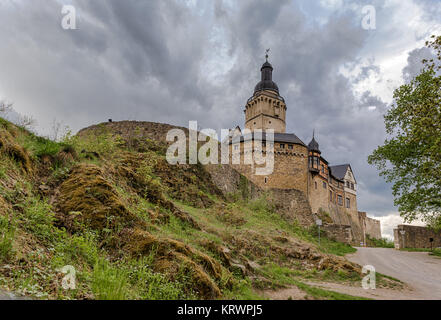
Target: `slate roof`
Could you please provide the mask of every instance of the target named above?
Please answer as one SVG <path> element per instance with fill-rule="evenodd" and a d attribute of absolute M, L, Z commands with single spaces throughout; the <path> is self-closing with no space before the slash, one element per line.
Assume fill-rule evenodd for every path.
<path fill-rule="evenodd" d="M 294 133 L 274 133 L 274 142 L 282 143 L 295 144 L 306 146 Z M 256 133 L 254 133 L 244 136 L 240 136 L 240 142 L 251 140 L 251 139 L 256 140 L 259 138 L 259 135 L 256 135 Z M 266 141 L 267 140 L 266 133 L 262 131 L 262 141 Z"/>
<path fill-rule="evenodd" d="M 348 169 L 350 166 L 350 164 L 342 164 L 344 165 L 331 166 L 329 167 L 332 175 L 339 180 L 344 180 L 344 178 Z"/>
<path fill-rule="evenodd" d="M 316 142 L 315 137 L 313 137 L 313 138 L 310 143 L 309 142 L 308 149 L 311 151 L 315 151 L 320 152 L 319 145 L 317 141 Z"/>

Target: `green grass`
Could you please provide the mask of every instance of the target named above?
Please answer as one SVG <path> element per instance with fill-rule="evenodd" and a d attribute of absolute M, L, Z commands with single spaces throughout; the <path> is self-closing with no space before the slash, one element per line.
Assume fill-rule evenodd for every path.
<path fill-rule="evenodd" d="M 297 286 L 297 287 L 313 297 L 318 299 L 341 300 L 366 300 L 365 298 L 357 297 L 330 291 L 305 284 L 299 279 L 309 279 L 307 278 L 317 279 L 321 277 L 322 280 L 352 280 L 350 281 L 360 280 L 360 276 L 357 274 L 350 275 L 345 273 L 338 273 L 332 274 L 329 272 L 324 272 L 320 273 L 316 270 L 304 271 L 294 270 L 274 264 L 270 264 L 262 268 L 261 272 L 265 277 L 272 280 L 275 288 L 282 286 L 293 285 Z"/>
<path fill-rule="evenodd" d="M 400 251 L 415 252 L 431 252 L 431 249 L 429 248 L 401 248 Z"/>
<path fill-rule="evenodd" d="M 319 246 L 318 232 L 316 228 L 308 230 L 298 224 L 297 222 L 291 223 L 282 218 L 280 214 L 276 213 L 272 207 L 268 205 L 268 201 L 264 197 L 244 204 L 239 202 L 238 206 L 247 208 L 253 213 L 249 217 L 247 214 L 248 223 L 244 226 L 253 229 L 259 228 L 263 230 L 270 230 L 272 229 L 288 231 L 293 236 L 304 240 L 317 246 L 319 250 L 325 253 L 343 256 L 347 254 L 356 252 L 356 249 L 351 246 L 350 245 L 335 241 L 324 236 L 321 237 Z"/>
<path fill-rule="evenodd" d="M 110 264 L 107 260 L 103 259 L 99 259 L 96 263 L 93 270 L 92 277 L 92 283 L 91 287 L 96 299 L 101 300 L 123 300 L 129 297 L 129 289 L 128 285 L 129 281 L 129 277 L 126 271 L 121 268 L 117 268 Z"/>
<path fill-rule="evenodd" d="M 431 255 L 441 257 L 441 248 L 432 248 L 434 249 L 426 248 L 402 248 L 401 251 L 414 252 L 429 252 L 430 254 Z"/>
<path fill-rule="evenodd" d="M 4 216 L 0 215 L 0 261 L 6 262 L 10 260 L 14 255 L 13 244 L 15 232 L 15 226 Z"/>
<path fill-rule="evenodd" d="M 310 286 L 299 281 L 298 281 L 293 280 L 294 284 L 300 289 L 304 291 L 313 297 L 317 299 L 336 300 L 373 300 L 371 299 L 362 297 L 358 297 L 340 293 L 323 289 L 321 288 Z"/>
<path fill-rule="evenodd" d="M 46 243 L 55 243 L 58 239 L 59 241 L 63 231 L 55 227 L 54 228 L 55 217 L 51 207 L 47 202 L 36 197 L 29 197 L 21 206 L 24 214 L 21 217 L 21 223 L 22 227 L 32 234 L 38 239 Z"/>
<path fill-rule="evenodd" d="M 367 243 L 370 247 L 383 248 L 395 248 L 394 242 L 385 238 L 379 239 L 371 238 L 368 234 L 367 236 Z"/>

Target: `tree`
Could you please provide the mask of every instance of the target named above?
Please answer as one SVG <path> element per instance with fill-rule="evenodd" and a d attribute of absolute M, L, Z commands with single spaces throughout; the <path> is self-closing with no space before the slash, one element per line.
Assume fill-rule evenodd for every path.
<path fill-rule="evenodd" d="M 2 100 L 1 102 L 0 100 L 0 114 L 6 114 L 12 110 L 12 104 L 10 103 L 8 103 Z"/>
<path fill-rule="evenodd" d="M 441 229 L 441 36 L 432 36 L 431 40 L 425 43 L 434 53 L 434 58 L 430 60 L 423 60 L 423 68 L 420 74 L 408 83 L 395 90 L 393 104 L 384 117 L 386 129 L 389 136 L 383 146 L 379 146 L 368 159 L 369 163 L 376 166 L 387 182 L 393 183 L 392 191 L 401 216 L 405 218 L 405 222 L 411 222 L 416 219 L 421 219 L 434 228 Z"/>

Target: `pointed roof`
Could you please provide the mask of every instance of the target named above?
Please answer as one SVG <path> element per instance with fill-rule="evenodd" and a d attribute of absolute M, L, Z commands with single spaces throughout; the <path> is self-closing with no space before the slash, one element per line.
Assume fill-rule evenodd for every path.
<path fill-rule="evenodd" d="M 321 153 L 321 151 L 320 151 L 318 142 L 315 139 L 315 131 L 314 129 L 313 136 L 313 137 L 311 141 L 308 145 L 308 149 L 311 151 L 315 151 Z"/>

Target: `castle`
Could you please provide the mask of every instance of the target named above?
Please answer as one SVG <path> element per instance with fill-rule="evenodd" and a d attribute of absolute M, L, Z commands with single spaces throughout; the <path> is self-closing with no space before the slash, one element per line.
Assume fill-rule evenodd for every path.
<path fill-rule="evenodd" d="M 344 238 L 346 242 L 366 242 L 366 235 L 376 238 L 381 238 L 380 222 L 367 217 L 366 213 L 358 211 L 357 202 L 357 183 L 351 164 L 346 164 L 331 166 L 320 150 L 319 144 L 314 135 L 308 146 L 293 133 L 286 133 L 286 122 L 287 106 L 284 98 L 280 95 L 278 85 L 272 80 L 273 66 L 267 61 L 261 66 L 261 80 L 255 87 L 252 97 L 248 99 L 245 108 L 245 128 L 252 132 L 262 130 L 262 150 L 264 154 L 268 143 L 273 144 L 271 150 L 274 150 L 274 169 L 270 175 L 256 175 L 251 166 L 242 160 L 237 164 L 233 164 L 234 168 L 263 190 L 297 190 L 303 193 L 310 205 L 314 217 L 328 218 L 327 225 L 330 230 L 339 230 L 336 232 L 344 235 L 339 238 Z M 231 153 L 245 154 L 251 150 L 252 139 L 248 139 L 238 126 L 230 140 L 230 149 Z M 267 141 L 265 131 L 270 129 L 274 130 L 274 140 Z"/>

